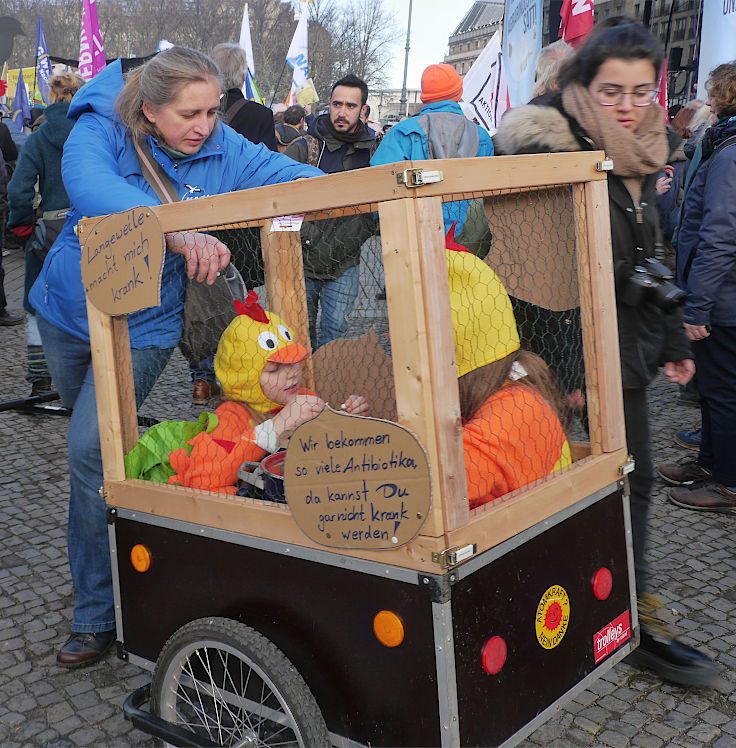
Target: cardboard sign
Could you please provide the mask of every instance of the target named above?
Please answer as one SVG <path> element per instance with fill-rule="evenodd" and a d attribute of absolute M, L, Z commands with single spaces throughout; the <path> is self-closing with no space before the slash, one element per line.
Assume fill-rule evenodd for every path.
<path fill-rule="evenodd" d="M 87 296 L 98 309 L 110 315 L 123 315 L 160 304 L 160 288 L 165 249 L 164 236 L 157 218 L 150 208 L 136 207 L 124 212 L 111 215 L 98 223 L 82 247 L 81 266 L 83 282 Z"/>
<path fill-rule="evenodd" d="M 426 520 L 431 504 L 431 487 L 428 461 L 424 449 L 412 433 L 398 424 L 382 420 L 342 414 L 326 408 L 318 417 L 300 426 L 291 437 L 285 460 L 285 491 L 287 502 L 300 529 L 314 542 L 334 548 L 357 549 L 386 549 L 400 547 L 414 538 Z"/>

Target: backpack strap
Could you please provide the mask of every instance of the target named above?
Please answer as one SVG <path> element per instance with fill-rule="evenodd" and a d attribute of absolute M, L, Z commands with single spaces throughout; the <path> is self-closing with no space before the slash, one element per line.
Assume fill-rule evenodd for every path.
<path fill-rule="evenodd" d="M 318 168 L 322 153 L 321 152 L 324 148 L 324 141 L 322 141 L 322 149 L 320 149 L 320 140 L 314 136 L 307 134 L 305 137 L 307 144 L 307 163 Z"/>
<path fill-rule="evenodd" d="M 135 148 L 143 176 L 149 184 L 162 204 L 172 203 L 180 200 L 178 193 L 170 178 L 166 173 L 161 165 L 154 159 L 148 146 L 145 142 L 135 142 Z"/>
<path fill-rule="evenodd" d="M 229 126 L 235 117 L 246 104 L 246 99 L 240 99 L 233 104 L 232 104 L 222 116 L 222 121 Z"/>

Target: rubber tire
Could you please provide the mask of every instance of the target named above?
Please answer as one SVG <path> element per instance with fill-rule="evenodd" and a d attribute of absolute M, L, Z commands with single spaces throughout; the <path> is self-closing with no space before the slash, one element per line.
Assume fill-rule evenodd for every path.
<path fill-rule="evenodd" d="M 151 710 L 153 714 L 176 724 L 184 725 L 176 716 L 176 705 L 172 703 L 172 695 L 176 692 L 183 659 L 196 651 L 210 650 L 208 663 L 212 662 L 212 649 L 240 658 L 256 677 L 256 681 L 266 685 L 277 701 L 276 705 L 291 713 L 286 715 L 295 739 L 293 745 L 302 748 L 328 748 L 331 744 L 326 724 L 315 699 L 304 680 L 286 656 L 265 637 L 247 625 L 225 618 L 204 618 L 190 622 L 172 635 L 163 648 L 155 666 L 151 690 Z M 219 745 L 230 746 L 237 742 L 237 736 L 229 738 L 218 736 L 218 731 L 202 729 L 198 734 Z M 270 746 L 269 742 L 258 734 L 254 743 L 246 742 L 247 746 Z M 218 710 L 211 709 L 206 715 L 211 724 L 219 722 Z M 276 741 L 282 747 L 284 735 L 280 735 Z M 269 680 L 270 684 L 262 680 L 263 675 Z M 257 717 L 253 711 L 248 714 Z M 274 708 L 273 698 L 270 708 Z"/>

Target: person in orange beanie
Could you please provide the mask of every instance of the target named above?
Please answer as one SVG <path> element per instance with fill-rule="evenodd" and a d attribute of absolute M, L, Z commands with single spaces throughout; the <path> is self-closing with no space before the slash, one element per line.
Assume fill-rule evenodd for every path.
<path fill-rule="evenodd" d="M 371 159 L 372 166 L 411 160 L 492 156 L 494 152 L 493 142 L 488 132 L 465 117 L 459 103 L 463 90 L 463 80 L 451 65 L 442 63 L 428 66 L 423 72 L 421 80 L 421 100 L 424 105 L 418 115 L 403 120 L 392 127 L 384 136 L 378 148 Z M 445 231 L 456 223 L 456 235 L 461 236 L 470 200 L 443 204 Z"/>
<path fill-rule="evenodd" d="M 170 452 L 169 459 L 175 474 L 168 479 L 169 483 L 194 488 L 236 494 L 239 468 L 246 461 L 257 461 L 277 449 L 280 436 L 322 412 L 325 402 L 311 391 L 302 387 L 301 363 L 309 357 L 311 351 L 295 340 L 292 332 L 282 319 L 274 313 L 266 313 L 258 302 L 256 292 L 250 291 L 245 304 L 235 301 L 237 315 L 221 336 L 214 362 L 215 372 L 226 400 L 215 411 L 218 425 L 198 434 L 188 442 L 188 447 Z M 355 415 L 365 415 L 369 411 L 365 397 L 351 394 L 344 403 L 344 412 Z"/>

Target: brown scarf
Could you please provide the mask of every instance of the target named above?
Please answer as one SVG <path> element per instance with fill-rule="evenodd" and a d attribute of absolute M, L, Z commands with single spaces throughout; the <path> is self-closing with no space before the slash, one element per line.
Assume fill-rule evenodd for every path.
<path fill-rule="evenodd" d="M 664 112 L 660 105 L 653 103 L 646 107 L 644 119 L 632 130 L 622 127 L 618 122 L 603 111 L 601 106 L 594 100 L 588 89 L 577 83 L 566 86 L 562 94 L 563 109 L 570 115 L 574 117 L 599 149 L 603 150 L 614 163 L 613 173 L 620 176 L 637 203 L 640 199 L 643 179 L 646 175 L 657 172 L 665 165 L 668 154 L 668 147 L 664 124 Z"/>

